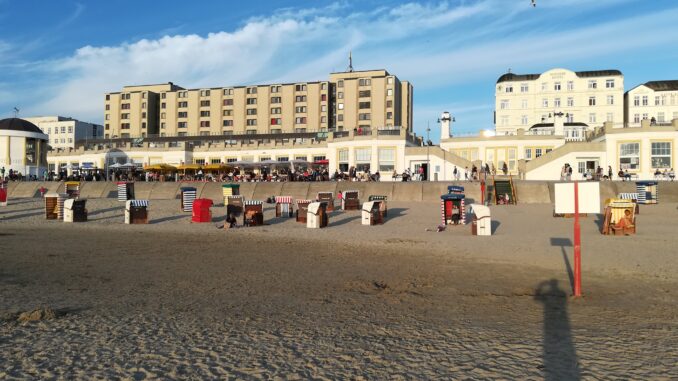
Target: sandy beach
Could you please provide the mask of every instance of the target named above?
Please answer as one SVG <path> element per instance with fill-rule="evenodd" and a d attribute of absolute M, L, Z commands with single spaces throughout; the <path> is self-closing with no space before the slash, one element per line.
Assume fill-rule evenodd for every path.
<path fill-rule="evenodd" d="M 89 222 L 72 224 L 45 220 L 41 198 L 14 199 L 0 210 L 0 379 L 53 378 L 76 379 L 504 379 L 678 379 L 678 311 L 678 262 L 675 258 L 677 203 L 641 206 L 637 236 L 611 237 L 598 234 L 599 216 L 582 218 L 584 299 L 571 299 L 572 219 L 553 217 L 550 203 L 493 207 L 493 237 L 471 237 L 470 226 L 451 226 L 438 234 L 439 204 L 434 202 L 389 202 L 389 220 L 382 226 L 361 226 L 359 212 L 333 212 L 328 229 L 308 229 L 290 219 L 275 218 L 271 204 L 265 208 L 267 227 L 220 230 L 225 208 L 213 207 L 213 223 L 190 224 L 190 214 L 179 212 L 179 200 L 152 200 L 149 225 L 123 225 L 123 204 L 113 199 L 88 199 Z M 27 323 L 17 322 L 18 313 L 47 305 L 56 311 L 57 318 Z"/>

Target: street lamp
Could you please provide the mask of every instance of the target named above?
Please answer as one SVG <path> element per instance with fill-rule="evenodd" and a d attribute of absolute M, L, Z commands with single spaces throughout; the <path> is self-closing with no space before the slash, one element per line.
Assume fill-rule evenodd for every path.
<path fill-rule="evenodd" d="M 427 121 L 427 130 L 426 128 L 427 136 L 427 140 L 426 144 L 427 148 L 427 160 L 426 177 L 426 181 L 431 181 L 429 180 L 430 168 L 430 138 L 429 136 L 430 132 L 430 128 L 429 121 Z"/>

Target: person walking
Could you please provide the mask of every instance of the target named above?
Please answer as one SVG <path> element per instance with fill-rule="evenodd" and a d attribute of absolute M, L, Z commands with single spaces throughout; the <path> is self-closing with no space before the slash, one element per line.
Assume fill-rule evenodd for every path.
<path fill-rule="evenodd" d="M 453 175 L 454 178 L 457 182 L 459 179 L 459 175 L 458 170 L 456 166 L 454 166 Z"/>
<path fill-rule="evenodd" d="M 611 166 L 608 166 L 608 180 L 610 180 L 611 182 L 613 175 L 613 171 Z"/>

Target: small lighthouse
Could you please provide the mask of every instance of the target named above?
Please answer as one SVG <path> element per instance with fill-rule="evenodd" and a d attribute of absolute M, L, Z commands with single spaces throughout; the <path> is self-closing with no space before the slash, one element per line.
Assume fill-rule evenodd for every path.
<path fill-rule="evenodd" d="M 441 114 L 440 118 L 441 132 L 441 140 L 447 139 L 451 137 L 452 137 L 451 128 L 452 118 L 449 112 L 446 111 Z"/>

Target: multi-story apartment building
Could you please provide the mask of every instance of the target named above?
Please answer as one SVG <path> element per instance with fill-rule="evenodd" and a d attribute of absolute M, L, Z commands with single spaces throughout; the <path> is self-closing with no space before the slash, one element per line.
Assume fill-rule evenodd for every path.
<path fill-rule="evenodd" d="M 402 127 L 411 132 L 412 124 L 412 86 L 383 70 L 331 73 L 329 81 L 192 89 L 185 89 L 170 83 L 166 84 L 124 87 L 122 92 L 109 93 L 105 95 L 105 138 L 116 138 L 156 136 L 192 136 L 295 133 L 319 131 L 341 131 L 351 129 L 368 129 L 372 127 Z"/>
<path fill-rule="evenodd" d="M 670 124 L 673 119 L 678 119 L 678 80 L 667 80 L 663 81 L 651 81 L 633 88 L 625 94 L 625 121 L 628 127 L 641 127 L 641 120 L 648 120 L 652 124 Z"/>
<path fill-rule="evenodd" d="M 616 127 L 622 127 L 624 115 L 624 78 L 621 72 L 617 70 L 583 71 L 575 72 L 564 69 L 552 69 L 541 74 L 524 74 L 506 73 L 497 80 L 495 91 L 495 128 L 497 135 L 515 135 L 518 129 L 528 130 L 532 127 L 542 127 L 555 124 L 560 117 L 566 128 L 570 126 L 589 128 L 602 126 L 604 122 L 611 122 Z"/>
<path fill-rule="evenodd" d="M 103 137 L 103 126 L 94 123 L 84 122 L 69 117 L 55 116 L 43 116 L 39 117 L 22 118 L 28 121 L 39 127 L 43 132 L 49 136 L 49 147 L 53 150 L 57 150 L 75 147 L 75 142 L 79 140 L 92 139 L 98 139 Z"/>

